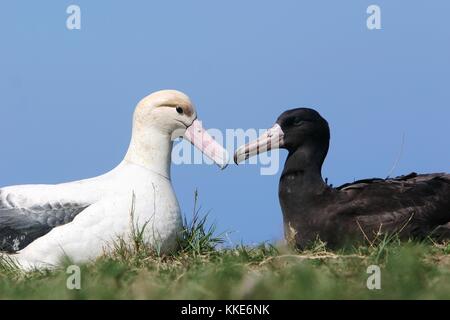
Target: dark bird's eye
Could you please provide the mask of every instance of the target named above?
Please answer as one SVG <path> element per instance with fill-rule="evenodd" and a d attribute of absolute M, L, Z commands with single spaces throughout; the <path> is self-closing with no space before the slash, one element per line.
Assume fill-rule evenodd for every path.
<path fill-rule="evenodd" d="M 176 110 L 179 114 L 183 114 L 183 112 L 184 112 L 182 107 L 178 106 L 177 105 Z"/>
<path fill-rule="evenodd" d="M 295 118 L 294 119 L 292 124 L 295 126 L 298 126 L 303 124 L 303 120 L 301 118 L 297 117 Z"/>

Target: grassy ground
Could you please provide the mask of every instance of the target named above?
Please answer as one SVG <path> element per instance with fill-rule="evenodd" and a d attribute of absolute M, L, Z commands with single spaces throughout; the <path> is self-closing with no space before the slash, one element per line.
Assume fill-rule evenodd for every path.
<path fill-rule="evenodd" d="M 195 215 L 194 220 L 188 224 L 180 241 L 181 249 L 176 255 L 162 256 L 143 245 L 140 233 L 136 232 L 132 246 L 119 241 L 115 245 L 115 250 L 93 263 L 81 266 L 81 290 L 68 290 L 66 284 L 68 276 L 65 266 L 59 270 L 23 274 L 3 262 L 0 266 L 0 299 L 450 299 L 450 245 L 438 245 L 431 242 L 400 242 L 394 237 L 384 239 L 373 245 L 355 248 L 340 252 L 327 251 L 322 243 L 318 242 L 308 250 L 299 252 L 284 246 L 261 245 L 257 247 L 238 246 L 234 248 L 216 249 L 222 239 L 214 235 L 214 230 L 206 227 L 206 220 Z M 381 272 L 381 290 L 369 290 L 365 284 L 369 276 L 366 269 L 371 265 L 379 265 Z"/>

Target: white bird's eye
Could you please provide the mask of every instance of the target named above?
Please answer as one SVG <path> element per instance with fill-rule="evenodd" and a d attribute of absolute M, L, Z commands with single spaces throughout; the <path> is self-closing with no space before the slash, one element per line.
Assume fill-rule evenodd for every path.
<path fill-rule="evenodd" d="M 177 105 L 176 110 L 179 114 L 183 114 L 183 112 L 184 112 L 182 107 L 178 106 Z"/>

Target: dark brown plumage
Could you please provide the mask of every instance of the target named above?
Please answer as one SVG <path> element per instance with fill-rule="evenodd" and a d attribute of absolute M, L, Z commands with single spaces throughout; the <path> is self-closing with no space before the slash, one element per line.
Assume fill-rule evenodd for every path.
<path fill-rule="evenodd" d="M 321 173 L 322 165 L 328 151 L 330 135 L 328 123 L 313 109 L 299 108 L 287 111 L 278 118 L 277 123 L 281 129 L 280 148 L 286 148 L 289 152 L 279 184 L 279 197 L 284 219 L 286 238 L 302 248 L 319 238 L 330 246 L 335 247 L 367 241 L 372 242 L 389 234 L 397 234 L 401 238 L 415 238 L 422 239 L 430 236 L 440 240 L 450 237 L 450 175 L 445 173 L 426 174 L 420 175 L 415 173 L 391 179 L 370 179 L 357 181 L 334 189 L 323 181 Z M 237 159 L 241 157 L 238 152 L 246 152 L 248 157 L 252 151 L 241 147 L 236 154 Z"/>
<path fill-rule="evenodd" d="M 285 176 L 280 180 L 279 195 L 284 217 L 287 238 L 293 240 L 299 247 L 303 247 L 318 237 L 330 246 L 335 247 L 365 241 L 372 242 L 377 239 L 382 240 L 385 234 L 398 234 L 400 238 L 415 238 L 422 239 L 430 236 L 440 240 L 448 238 L 450 229 L 446 225 L 450 220 L 450 174 L 438 174 L 418 175 L 414 173 L 407 176 L 384 180 L 380 179 L 363 180 L 336 188 L 329 187 L 324 184 L 321 189 L 311 190 L 303 196 L 288 191 L 292 184 L 289 177 Z"/>

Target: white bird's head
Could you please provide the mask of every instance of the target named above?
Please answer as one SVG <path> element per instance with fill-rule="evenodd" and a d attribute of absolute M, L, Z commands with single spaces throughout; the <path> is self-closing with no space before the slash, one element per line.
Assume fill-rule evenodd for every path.
<path fill-rule="evenodd" d="M 194 106 L 189 97 L 185 94 L 179 91 L 173 90 L 161 90 L 153 93 L 142 99 L 138 104 L 134 113 L 133 136 L 140 135 L 134 139 L 142 140 L 139 147 L 151 149 L 150 143 L 145 143 L 151 139 L 155 139 L 155 130 L 163 137 L 173 139 L 183 137 L 189 141 L 207 156 L 217 164 L 220 168 L 224 169 L 228 164 L 229 157 L 227 151 L 210 136 L 203 128 L 201 123 L 197 118 L 197 114 Z M 158 150 L 142 150 L 145 152 L 154 152 Z M 146 130 L 151 128 L 153 130 Z"/>
<path fill-rule="evenodd" d="M 197 117 L 195 109 L 189 97 L 180 91 L 172 90 L 161 90 L 153 93 L 142 99 L 138 104 L 135 110 L 134 117 L 135 125 L 140 125 L 145 126 L 150 125 L 159 129 L 163 132 L 171 135 L 178 130 L 185 130 L 190 127 Z"/>

